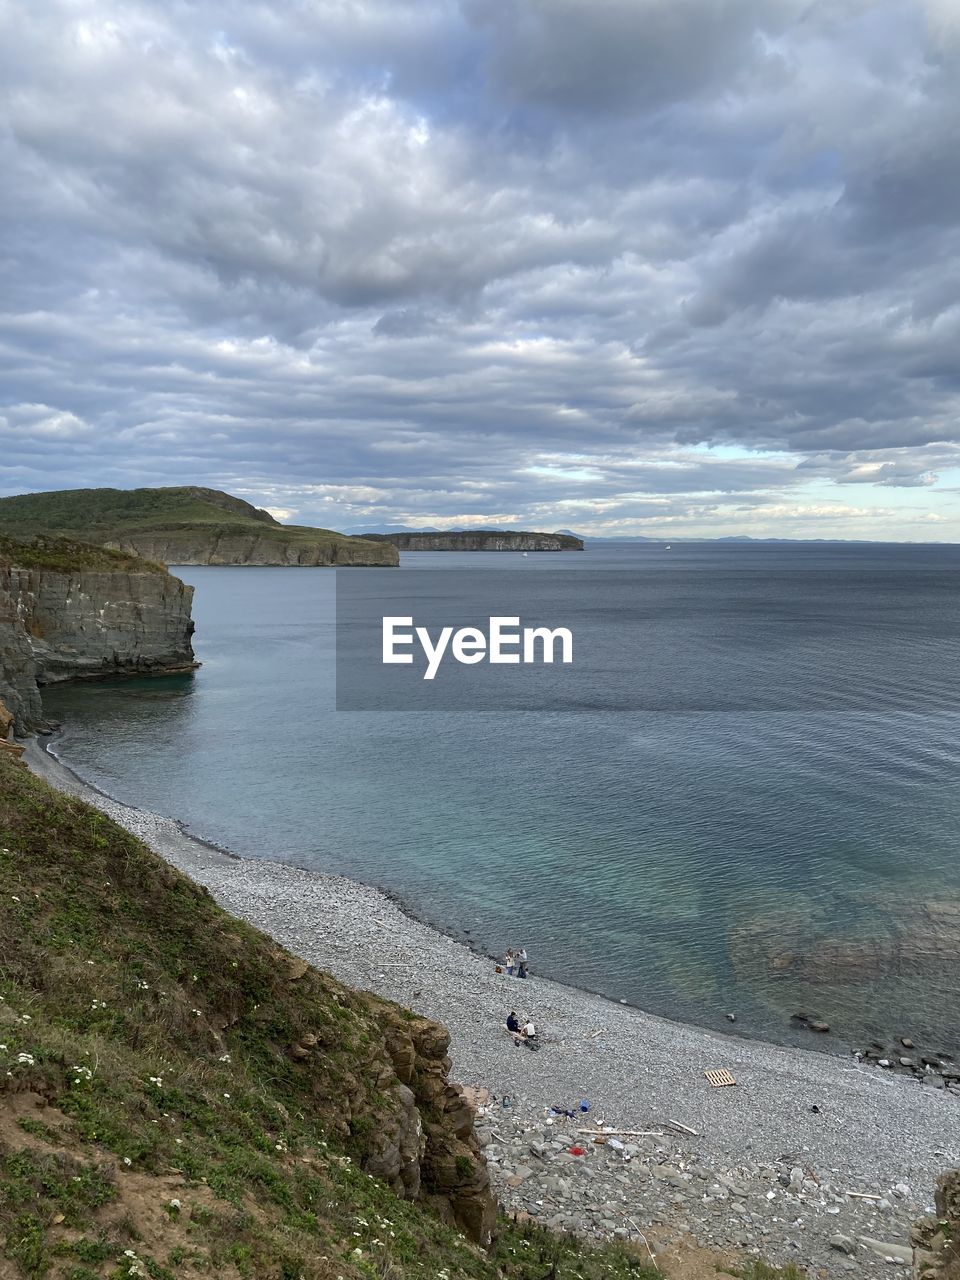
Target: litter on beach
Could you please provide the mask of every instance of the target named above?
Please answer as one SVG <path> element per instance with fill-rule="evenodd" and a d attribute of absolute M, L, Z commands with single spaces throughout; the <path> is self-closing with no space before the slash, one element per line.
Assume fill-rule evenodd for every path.
<path fill-rule="evenodd" d="M 726 1069 L 714 1069 L 703 1072 L 711 1086 L 716 1088 L 735 1085 L 737 1082 L 731 1073 Z"/>
<path fill-rule="evenodd" d="M 606 1128 L 601 1130 L 595 1129 L 577 1129 L 578 1134 L 607 1137 L 614 1136 L 644 1137 L 649 1136 L 660 1137 L 664 1136 L 663 1131 L 642 1131 Z"/>

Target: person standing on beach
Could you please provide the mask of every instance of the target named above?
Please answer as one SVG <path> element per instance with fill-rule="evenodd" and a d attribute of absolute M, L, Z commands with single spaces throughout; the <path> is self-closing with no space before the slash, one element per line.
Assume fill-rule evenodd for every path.
<path fill-rule="evenodd" d="M 512 948 L 508 948 L 505 955 L 504 964 L 505 969 L 508 976 L 513 976 L 515 968 L 515 956 Z"/>
<path fill-rule="evenodd" d="M 525 947 L 521 946 L 516 954 L 517 970 L 517 977 L 526 979 L 527 975 L 527 971 L 528 955 Z"/>

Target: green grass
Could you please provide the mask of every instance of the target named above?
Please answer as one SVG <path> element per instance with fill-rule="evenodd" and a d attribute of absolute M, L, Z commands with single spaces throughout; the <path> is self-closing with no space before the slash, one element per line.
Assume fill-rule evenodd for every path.
<path fill-rule="evenodd" d="M 0 562 L 8 562 L 21 568 L 49 570 L 60 572 L 93 571 L 166 573 L 165 567 L 138 557 L 62 537 L 38 535 L 27 535 L 23 540 L 0 534 Z"/>
<path fill-rule="evenodd" d="M 269 527 L 279 527 L 273 517 L 245 502 L 214 490 L 187 486 L 125 490 L 105 488 L 68 490 L 27 494 L 0 499 L 0 530 L 9 532 L 106 531 L 122 528 L 137 529 L 153 528 L 159 523 L 221 523 L 227 515 L 234 517 L 226 523 L 248 522 Z"/>
<path fill-rule="evenodd" d="M 156 1280 L 199 1275 L 237 1280 L 544 1280 L 654 1280 L 648 1263 L 628 1245 L 593 1246 L 502 1220 L 488 1254 L 418 1204 L 401 1200 L 362 1168 L 394 1105 L 384 1091 L 385 1035 L 419 1025 L 408 1011 L 346 988 L 314 969 L 294 980 L 287 956 L 273 941 L 223 912 L 207 894 L 94 809 L 55 793 L 11 759 L 0 763 L 0 1274 L 37 1280 L 109 1280 L 130 1274 L 130 1249 L 142 1271 Z M 288 1048 L 310 1032 L 318 1041 L 306 1062 L 293 1058 Z M 465 1179 L 476 1170 L 460 1148 L 456 1172 Z"/>
<path fill-rule="evenodd" d="M 264 539 L 307 544 L 328 541 L 356 542 L 330 530 L 279 524 L 272 516 L 244 501 L 219 491 L 193 486 L 123 490 L 105 488 L 70 490 L 20 495 L 0 500 L 0 532 L 18 536 L 33 534 L 52 534 L 103 542 L 144 533 L 184 534 L 200 526 L 209 535 L 255 534 Z"/>

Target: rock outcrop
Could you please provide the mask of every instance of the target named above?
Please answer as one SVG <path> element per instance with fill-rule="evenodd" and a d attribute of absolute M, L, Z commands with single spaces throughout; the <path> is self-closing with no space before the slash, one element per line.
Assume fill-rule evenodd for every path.
<path fill-rule="evenodd" d="M 147 675 L 190 670 L 197 665 L 193 655 L 191 606 L 193 590 L 160 567 L 60 539 L 38 539 L 21 544 L 5 538 L 0 541 L 0 697 L 12 713 L 17 731 L 23 733 L 43 720 L 39 686 L 62 681 L 121 675 Z"/>
<path fill-rule="evenodd" d="M 919 1222 L 911 1235 L 911 1242 L 914 1247 L 913 1274 L 916 1280 L 960 1280 L 960 1171 L 953 1170 L 939 1177 L 935 1198 L 936 1217 Z"/>
<path fill-rule="evenodd" d="M 583 541 L 573 535 L 522 531 L 479 530 L 450 532 L 370 534 L 360 535 L 366 540 L 391 543 L 400 551 L 494 551 L 539 552 L 582 551 L 584 547 Z"/>
<path fill-rule="evenodd" d="M 19 619 L 11 567 L 0 559 L 0 699 L 12 717 L 16 729 L 22 733 L 42 719 L 42 708 L 36 673 L 37 668 L 30 639 Z"/>
<path fill-rule="evenodd" d="M 483 1247 L 489 1244 L 497 1213 L 485 1161 L 474 1128 L 474 1111 L 460 1087 L 450 1082 L 449 1034 L 443 1026 L 368 993 L 358 997 L 301 961 L 278 957 L 280 968 L 286 959 L 292 982 L 303 982 L 305 990 L 320 982 L 335 1002 L 357 1006 L 367 1028 L 364 1056 L 355 1061 L 353 1075 L 339 1082 L 338 1112 L 327 1120 L 345 1142 L 360 1132 L 369 1134 L 360 1163 L 363 1170 L 386 1184 L 399 1197 L 421 1203 Z M 326 1071 L 326 1058 L 335 1042 L 320 1022 L 288 1045 L 288 1055 L 306 1071 Z"/>
<path fill-rule="evenodd" d="M 409 1198 L 420 1198 L 474 1240 L 485 1246 L 490 1240 L 496 1214 L 487 1168 L 474 1129 L 474 1113 L 460 1089 L 448 1080 L 451 1063 L 447 1055 L 450 1038 L 445 1028 L 421 1016 L 410 1020 L 388 1002 L 380 1002 L 387 1047 L 405 1105 L 402 1122 L 387 1137 L 386 1149 L 368 1170 L 381 1177 L 392 1174 L 394 1187 Z"/>
<path fill-rule="evenodd" d="M 211 528 L 188 526 L 183 529 L 153 530 L 126 533 L 109 538 L 102 544 L 108 548 L 168 565 L 254 566 L 269 567 L 355 567 L 368 566 L 389 567 L 397 565 L 397 553 L 393 546 L 337 536 L 304 537 L 309 531 L 296 528 L 285 538 L 283 526 L 277 525 L 268 531 L 261 532 L 249 525 L 225 526 Z"/>

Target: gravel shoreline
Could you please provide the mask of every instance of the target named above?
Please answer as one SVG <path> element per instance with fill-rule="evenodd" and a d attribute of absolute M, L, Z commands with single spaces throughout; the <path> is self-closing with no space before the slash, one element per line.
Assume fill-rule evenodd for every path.
<path fill-rule="evenodd" d="M 889 1274 L 891 1260 L 904 1263 L 910 1223 L 931 1209 L 936 1173 L 960 1164 L 960 1096 L 847 1059 L 735 1037 L 680 1024 L 533 975 L 525 982 L 495 974 L 492 963 L 459 942 L 410 917 L 384 893 L 342 877 L 303 871 L 281 863 L 235 858 L 188 836 L 174 820 L 119 804 L 86 784 L 34 740 L 23 757 L 36 774 L 103 810 L 212 892 L 220 904 L 350 985 L 375 991 L 440 1021 L 450 1029 L 454 1079 L 490 1092 L 478 1118 L 497 1192 L 505 1206 L 589 1235 L 636 1236 L 652 1223 L 661 1248 L 682 1237 L 713 1247 L 739 1247 L 779 1262 L 794 1260 L 826 1276 Z M 538 1053 L 514 1046 L 502 1025 L 511 1007 L 531 1014 L 545 1036 Z M 621 1146 L 601 1145 L 575 1131 L 596 1124 L 663 1135 L 617 1138 Z M 727 1068 L 738 1081 L 734 1088 L 711 1088 L 705 1070 Z M 591 1111 L 574 1119 L 549 1114 L 551 1106 L 573 1110 L 588 1099 Z M 693 1137 L 670 1127 L 668 1119 L 697 1132 Z M 568 1148 L 579 1141 L 587 1154 L 571 1157 Z M 850 1198 L 850 1190 L 877 1198 Z"/>

